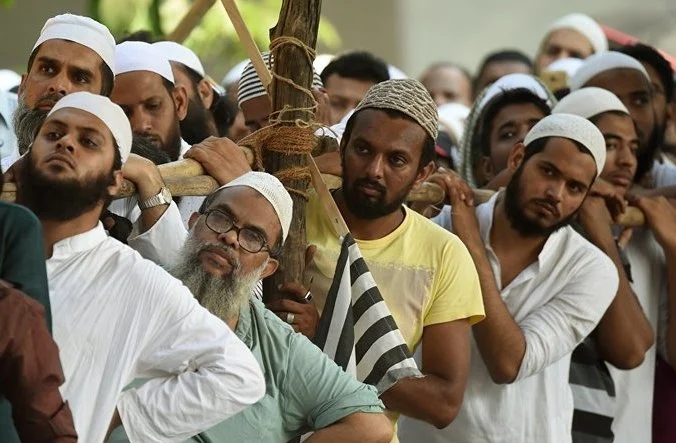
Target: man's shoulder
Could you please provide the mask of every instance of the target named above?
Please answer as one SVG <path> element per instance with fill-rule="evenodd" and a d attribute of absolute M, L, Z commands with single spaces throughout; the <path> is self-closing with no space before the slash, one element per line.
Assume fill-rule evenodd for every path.
<path fill-rule="evenodd" d="M 597 272 L 600 270 L 606 270 L 610 273 L 616 273 L 616 269 L 611 259 L 602 251 L 571 226 L 567 226 L 561 229 L 555 234 L 560 236 L 559 242 L 555 245 L 557 256 L 553 263 L 558 266 L 569 266 L 581 270 Z"/>
<path fill-rule="evenodd" d="M 11 227 L 18 227 L 23 231 L 35 227 L 39 227 L 40 223 L 37 217 L 27 208 L 23 206 L 11 203 L 0 201 L 0 220 L 4 228 Z"/>

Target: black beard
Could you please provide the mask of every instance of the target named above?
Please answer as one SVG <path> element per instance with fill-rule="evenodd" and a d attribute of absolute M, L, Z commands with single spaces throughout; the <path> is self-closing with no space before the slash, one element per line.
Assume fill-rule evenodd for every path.
<path fill-rule="evenodd" d="M 210 136 L 218 136 L 213 116 L 208 109 L 203 106 L 202 102 L 191 97 L 188 102 L 188 107 L 186 117 L 180 123 L 180 129 L 182 138 L 188 143 L 192 145 L 197 144 L 201 142 Z"/>
<path fill-rule="evenodd" d="M 144 138 L 155 147 L 165 152 L 170 157 L 171 161 L 175 161 L 179 159 L 181 148 L 181 137 L 179 127 L 179 122 L 176 120 L 175 124 L 170 131 L 167 138 L 166 143 L 163 143 L 160 138 L 153 134 L 147 133 L 134 133 L 134 136 L 139 136 Z"/>
<path fill-rule="evenodd" d="M 142 135 L 134 134 L 133 136 L 131 152 L 150 160 L 157 165 L 165 164 L 171 162 L 171 159 L 167 153 L 156 146 L 156 144 L 150 139 Z"/>
<path fill-rule="evenodd" d="M 352 183 L 349 182 L 346 173 L 345 168 L 343 168 L 342 179 L 343 185 L 342 192 L 345 203 L 349 211 L 356 216 L 362 219 L 374 220 L 388 215 L 401 209 L 414 183 L 410 183 L 400 194 L 393 197 L 391 201 L 386 201 L 386 188 L 379 183 L 365 178 L 357 179 Z M 367 184 L 381 191 L 380 195 L 376 201 L 365 198 L 356 187 Z"/>
<path fill-rule="evenodd" d="M 652 170 L 655 158 L 659 148 L 662 144 L 664 139 L 666 126 L 664 125 L 656 125 L 653 130 L 646 146 L 641 146 L 637 154 L 637 169 L 634 178 L 634 182 L 638 183 L 646 174 Z"/>
<path fill-rule="evenodd" d="M 25 101 L 21 95 L 18 100 L 18 105 L 13 117 L 13 125 L 19 151 L 21 155 L 28 151 L 42 125 L 46 119 L 49 110 L 37 109 L 30 109 L 26 106 Z M 40 100 L 52 100 L 56 101 L 62 97 L 60 94 L 48 94 Z"/>
<path fill-rule="evenodd" d="M 557 223 L 546 227 L 527 217 L 521 209 L 522 203 L 519 198 L 522 193 L 521 180 L 523 169 L 523 164 L 518 167 L 506 188 L 504 199 L 505 211 L 511 227 L 524 237 L 547 237 L 562 228 L 569 225 L 576 216 L 577 211 Z"/>
<path fill-rule="evenodd" d="M 60 221 L 66 221 L 74 219 L 92 209 L 103 200 L 105 208 L 111 197 L 108 193 L 107 187 L 114 183 L 114 171 L 89 178 L 84 184 L 75 179 L 55 180 L 46 176 L 35 166 L 31 155 L 29 154 L 17 172 L 18 177 L 17 202 L 31 209 L 41 220 Z"/>

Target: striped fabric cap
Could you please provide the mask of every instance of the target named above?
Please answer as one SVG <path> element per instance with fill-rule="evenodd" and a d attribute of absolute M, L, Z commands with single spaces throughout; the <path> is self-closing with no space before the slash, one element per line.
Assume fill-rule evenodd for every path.
<path fill-rule="evenodd" d="M 263 85 L 251 61 L 249 61 L 246 65 L 239 80 L 238 97 L 238 105 L 240 105 L 244 102 L 255 98 L 267 95 L 267 90 Z M 272 63 L 274 60 L 268 51 L 261 54 L 269 71 L 272 71 Z M 323 84 L 319 75 L 316 71 L 314 71 L 312 88 L 316 89 L 323 88 Z"/>

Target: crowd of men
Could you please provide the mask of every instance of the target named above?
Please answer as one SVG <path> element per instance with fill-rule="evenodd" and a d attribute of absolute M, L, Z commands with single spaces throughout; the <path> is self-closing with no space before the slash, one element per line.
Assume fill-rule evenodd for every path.
<path fill-rule="evenodd" d="M 343 179 L 331 194 L 420 373 L 395 379 L 384 391 L 342 369 L 313 342 L 333 288 L 342 243 L 319 193 L 310 190 L 306 207 L 307 265 L 303 281 L 289 281 L 262 297 L 261 281 L 277 272 L 293 218 L 293 200 L 282 182 L 269 173 L 252 169 L 237 141 L 276 122 L 270 98 L 250 62 L 241 64 L 220 85 L 213 81 L 194 52 L 179 43 L 151 40 L 146 32 L 115 39 L 104 25 L 88 17 L 62 13 L 45 21 L 17 86 L 0 91 L 0 149 L 3 181 L 16 182 L 16 203 L 0 202 L 0 442 L 330 442 L 559 443 L 676 441 L 676 324 L 670 322 L 676 311 L 676 75 L 661 52 L 643 43 L 611 49 L 601 26 L 585 14 L 571 14 L 551 23 L 534 59 L 514 49 L 488 54 L 474 75 L 450 60 L 432 63 L 416 81 L 369 52 L 353 51 L 336 56 L 316 71 L 311 91 L 317 102 L 316 122 L 328 127 L 339 149 L 315 157 L 321 171 Z M 205 197 L 172 197 L 157 165 L 186 158 L 199 162 L 220 188 Z M 409 203 L 408 194 L 426 183 L 437 184 L 445 193 L 444 201 Z M 631 228 L 619 222 L 630 206 L 642 212 L 645 223 Z M 137 190 L 132 197 L 118 198 L 125 179 Z M 476 187 L 495 191 L 487 202 L 479 202 Z"/>

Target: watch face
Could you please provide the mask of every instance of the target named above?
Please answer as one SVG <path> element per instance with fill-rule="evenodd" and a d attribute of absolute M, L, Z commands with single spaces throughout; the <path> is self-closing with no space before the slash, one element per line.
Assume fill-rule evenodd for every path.
<path fill-rule="evenodd" d="M 163 187 L 161 193 L 162 196 L 166 203 L 170 203 L 172 200 L 172 196 L 169 190 L 165 187 Z"/>

